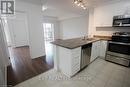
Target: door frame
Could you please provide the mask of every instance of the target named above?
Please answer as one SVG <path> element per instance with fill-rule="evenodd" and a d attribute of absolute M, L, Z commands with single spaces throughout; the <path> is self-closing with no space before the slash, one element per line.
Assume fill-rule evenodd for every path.
<path fill-rule="evenodd" d="M 0 51 L 1 55 L 1 58 L 0 58 L 2 62 L 2 65 L 0 66 L 0 70 L 2 67 L 3 77 L 2 79 L 4 80 L 3 83 L 6 87 L 7 83 L 7 66 L 9 66 L 11 64 L 9 58 L 9 54 L 8 47 L 5 34 L 3 25 L 2 24 L 2 19 L 0 16 L 0 49 L 1 53 Z"/>
<path fill-rule="evenodd" d="M 52 28 L 53 35 L 53 39 L 52 37 L 53 41 L 55 39 L 54 34 L 54 25 L 55 24 L 51 23 L 47 22 L 49 23 L 43 23 L 43 29 L 44 37 L 44 41 L 46 41 L 45 36 L 45 31 L 44 24 L 51 24 L 51 26 L 53 29 Z"/>

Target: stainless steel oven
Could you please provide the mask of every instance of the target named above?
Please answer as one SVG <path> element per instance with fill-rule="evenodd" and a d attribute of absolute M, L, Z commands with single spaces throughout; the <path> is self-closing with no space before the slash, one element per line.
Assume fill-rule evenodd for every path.
<path fill-rule="evenodd" d="M 109 41 L 108 44 L 109 42 L 108 47 L 108 51 L 117 53 L 125 55 L 130 55 L 130 43 L 125 43 L 117 42 Z"/>
<path fill-rule="evenodd" d="M 116 63 L 126 66 L 129 66 L 130 62 L 130 40 L 128 40 L 129 36 L 128 34 L 127 37 L 124 38 L 123 36 L 124 39 L 123 40 L 121 35 L 116 36 L 116 39 L 114 34 L 112 37 L 112 40 L 110 41 L 108 41 L 108 47 L 107 51 L 106 60 Z"/>

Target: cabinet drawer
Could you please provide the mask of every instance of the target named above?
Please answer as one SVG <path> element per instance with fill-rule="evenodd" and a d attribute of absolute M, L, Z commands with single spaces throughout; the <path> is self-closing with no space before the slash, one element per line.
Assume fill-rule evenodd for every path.
<path fill-rule="evenodd" d="M 114 56 L 108 55 L 106 56 L 106 60 L 117 63 L 122 65 L 129 66 L 130 60 L 129 60 L 122 58 Z"/>

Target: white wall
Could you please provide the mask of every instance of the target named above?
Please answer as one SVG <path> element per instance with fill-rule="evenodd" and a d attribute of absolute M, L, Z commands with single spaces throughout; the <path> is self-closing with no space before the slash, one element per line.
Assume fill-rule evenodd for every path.
<path fill-rule="evenodd" d="M 121 29 L 115 28 L 110 27 L 112 28 L 108 27 L 111 26 L 112 26 L 113 16 L 119 15 L 123 15 L 125 14 L 130 15 L 130 1 L 121 1 L 121 2 L 110 4 L 102 6 L 96 7 L 94 10 L 94 28 L 93 33 L 97 35 L 108 35 L 108 36 L 110 35 L 114 32 L 119 31 L 130 32 L 130 29 L 126 29 L 122 28 L 123 29 L 119 28 Z M 97 28 L 95 27 L 105 27 L 103 28 Z"/>
<path fill-rule="evenodd" d="M 67 19 L 60 21 L 60 37 L 63 39 L 67 39 L 81 37 L 88 34 L 87 30 L 88 32 L 88 15 L 84 16 L 78 17 L 75 18 Z"/>
<path fill-rule="evenodd" d="M 43 17 L 43 23 L 50 23 L 54 24 L 54 39 L 60 39 L 60 24 L 58 23 L 60 23 L 57 17 L 44 16 Z"/>
<path fill-rule="evenodd" d="M 29 33 L 29 37 L 30 53 L 32 58 L 36 58 L 42 56 L 46 55 L 45 54 L 44 40 L 43 36 L 44 37 L 43 33 L 42 22 L 42 9 L 41 11 L 42 6 L 38 5 L 31 4 L 18 1 L 16 1 L 16 11 L 24 12 L 27 13 L 28 17 L 28 23 Z"/>
<path fill-rule="evenodd" d="M 88 26 L 88 35 L 92 37 L 93 37 L 95 31 L 94 24 L 94 8 L 90 8 L 92 9 L 89 9 L 89 13 Z"/>

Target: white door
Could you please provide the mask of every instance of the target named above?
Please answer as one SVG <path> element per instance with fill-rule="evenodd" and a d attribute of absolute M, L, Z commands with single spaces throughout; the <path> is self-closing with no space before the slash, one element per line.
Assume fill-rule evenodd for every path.
<path fill-rule="evenodd" d="M 28 40 L 28 32 L 27 19 L 26 14 L 22 13 L 16 13 L 16 17 L 8 20 L 8 22 L 9 28 L 11 33 L 12 31 L 12 37 L 14 46 L 17 47 L 29 45 Z"/>

